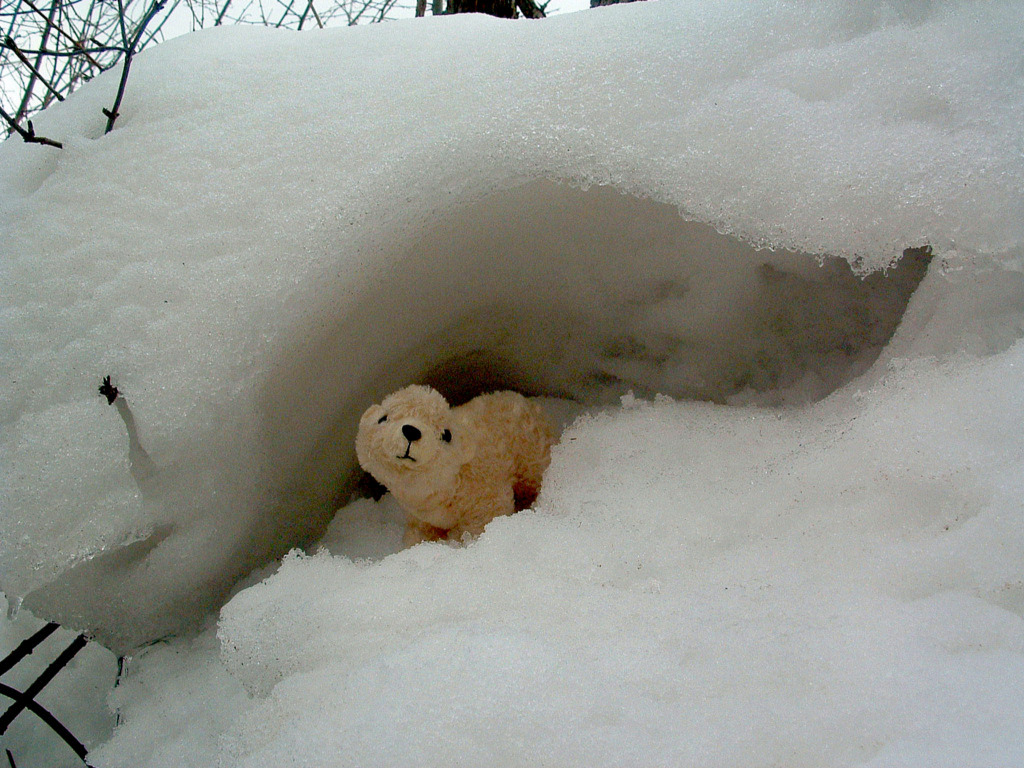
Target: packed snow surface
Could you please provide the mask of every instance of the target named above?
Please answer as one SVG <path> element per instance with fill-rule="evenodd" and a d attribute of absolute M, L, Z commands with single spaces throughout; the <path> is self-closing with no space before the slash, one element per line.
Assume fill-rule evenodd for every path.
<path fill-rule="evenodd" d="M 121 724 L 89 760 L 97 766 L 694 765 L 1012 765 L 1024 762 L 1024 215 L 1024 6 L 1010 2 L 691 2 L 660 0 L 531 22 L 452 16 L 320 33 L 225 28 L 175 39 L 138 57 L 115 131 L 101 135 L 118 74 L 109 72 L 34 120 L 37 133 L 64 142 L 63 150 L 8 141 L 0 145 L 0 364 L 4 376 L 0 585 L 19 621 L 59 620 L 134 658 L 110 698 Z M 510 385 L 565 411 L 567 424 L 535 509 L 494 522 L 476 542 L 399 550 L 402 519 L 391 498 L 367 499 L 351 448 L 358 417 L 369 402 L 410 381 L 430 381 L 455 399 Z M 111 657 L 99 653 L 69 690 L 109 686 Z M 80 724 L 91 746 L 107 736 L 109 718 Z M 96 389 L 108 374 L 124 396 L 110 407 Z M 12 622 L 0 636 L 5 650 L 27 631 Z"/>

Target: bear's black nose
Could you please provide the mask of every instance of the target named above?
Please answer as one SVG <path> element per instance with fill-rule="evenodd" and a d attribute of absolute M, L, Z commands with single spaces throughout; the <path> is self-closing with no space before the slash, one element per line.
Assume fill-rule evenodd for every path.
<path fill-rule="evenodd" d="M 414 442 L 420 439 L 422 435 L 421 431 L 413 425 L 405 424 L 402 428 L 402 433 L 410 442 Z"/>

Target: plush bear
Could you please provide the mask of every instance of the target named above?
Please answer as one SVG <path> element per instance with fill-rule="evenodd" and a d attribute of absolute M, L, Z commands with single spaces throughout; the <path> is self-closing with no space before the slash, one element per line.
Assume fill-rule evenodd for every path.
<path fill-rule="evenodd" d="M 550 448 L 554 440 L 553 428 L 541 408 L 518 393 L 507 391 L 481 395 L 459 407 L 451 408 L 443 396 L 431 387 L 412 385 L 387 396 L 381 404 L 371 406 L 361 418 L 355 446 L 360 465 L 389 490 L 408 515 L 404 541 L 407 547 L 425 540 L 449 539 L 460 540 L 464 534 L 478 535 L 494 517 L 529 507 L 539 492 L 542 476 L 550 461 Z"/>

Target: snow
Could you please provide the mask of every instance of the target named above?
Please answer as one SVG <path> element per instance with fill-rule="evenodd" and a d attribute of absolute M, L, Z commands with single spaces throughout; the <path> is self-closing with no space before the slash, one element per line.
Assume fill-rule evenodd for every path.
<path fill-rule="evenodd" d="M 725 3 L 660 0 L 522 23 L 478 17 L 425 19 L 364 28 L 302 32 L 226 28 L 180 37 L 139 56 L 116 130 L 101 134 L 117 78 L 103 76 L 34 120 L 37 133 L 64 141 L 65 149 L 0 144 L 0 234 L 3 400 L 0 587 L 28 622 L 33 615 L 88 631 L 132 663 L 109 699 L 122 724 L 89 758 L 94 766 L 227 765 L 1013 765 L 1024 759 L 1024 519 L 1022 515 L 1024 316 L 1024 20 L 1018 3 Z M 535 509 L 493 522 L 475 543 L 398 549 L 402 521 L 391 499 L 365 499 L 351 443 L 366 404 L 412 380 L 430 381 L 458 399 L 495 385 L 546 396 L 567 426 Z M 155 472 L 145 475 L 123 419 L 95 390 L 106 374 L 121 391 Z M 110 686 L 109 672 L 83 671 L 82 686 Z M 96 745 L 111 725 L 81 725 Z"/>

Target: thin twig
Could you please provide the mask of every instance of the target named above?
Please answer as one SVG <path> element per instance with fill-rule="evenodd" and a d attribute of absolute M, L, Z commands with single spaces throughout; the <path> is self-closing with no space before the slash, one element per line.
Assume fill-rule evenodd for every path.
<path fill-rule="evenodd" d="M 232 0 L 225 0 L 224 4 L 217 16 L 214 26 L 220 26 L 227 11 L 230 5 Z"/>
<path fill-rule="evenodd" d="M 140 23 L 136 33 L 129 45 L 122 15 L 121 24 L 126 50 L 124 56 L 122 73 L 114 103 L 110 110 L 102 110 L 108 119 L 105 134 L 109 133 L 113 129 L 114 123 L 119 115 L 119 110 L 125 91 L 132 61 L 140 38 L 149 22 L 162 10 L 165 4 L 165 0 L 154 0 L 149 10 Z M 119 8 L 122 8 L 121 0 L 118 0 Z"/>
<path fill-rule="evenodd" d="M 27 86 L 24 92 L 22 101 L 18 109 L 15 114 L 15 121 L 19 121 L 26 116 L 29 104 L 34 90 L 37 75 L 33 74 L 30 78 Z M 45 48 L 53 25 L 53 17 L 56 12 L 59 5 L 59 1 L 51 5 L 49 14 L 46 18 L 46 23 L 40 48 Z"/>
<path fill-rule="evenodd" d="M 289 1 L 279 21 L 275 27 L 279 28 L 283 27 L 286 19 L 291 12 L 294 4 L 294 0 L 289 0 Z"/>
<path fill-rule="evenodd" d="M 378 23 L 383 22 L 387 15 L 397 3 L 397 0 L 385 0 L 382 4 L 380 11 L 377 15 L 375 22 Z"/>
<path fill-rule="evenodd" d="M 125 21 L 125 8 L 122 0 L 118 0 L 118 20 L 120 28 L 122 44 L 127 52 L 128 46 L 128 38 Z"/>
<path fill-rule="evenodd" d="M 27 123 L 27 130 L 22 128 L 17 122 L 0 107 L 0 115 L 13 131 L 19 134 L 26 143 L 36 143 L 61 149 L 63 146 L 61 142 L 35 135 L 34 127 L 30 119 Z"/>
<path fill-rule="evenodd" d="M 29 50 L 19 49 L 24 54 L 40 54 L 41 56 L 55 58 L 71 58 L 90 53 L 112 53 L 124 54 L 124 49 L 118 46 L 98 46 L 93 48 L 67 51 L 59 51 L 47 49 L 37 49 Z M 14 51 L 14 47 L 7 44 L 6 39 L 0 46 L 1 47 Z M 102 65 L 98 63 L 94 63 L 96 67 L 102 69 Z"/>
<path fill-rule="evenodd" d="M 307 4 L 298 22 L 298 30 L 302 30 L 306 19 L 309 12 L 312 11 L 313 15 L 322 30 L 323 26 L 317 14 L 313 4 L 315 0 L 308 0 Z"/>
<path fill-rule="evenodd" d="M 56 26 L 55 29 L 57 33 L 67 38 L 70 42 L 73 48 L 85 55 L 92 65 L 98 68 L 99 64 L 88 55 L 89 51 L 84 50 L 83 46 L 81 41 L 76 39 L 68 33 L 63 30 L 60 26 Z M 45 14 L 32 3 L 32 0 L 20 0 L 23 2 L 38 15 L 46 19 Z M 74 3 L 66 3 L 65 6 L 74 6 Z"/>
<path fill-rule="evenodd" d="M 47 89 L 59 101 L 63 101 L 63 96 L 55 89 L 47 78 L 39 71 L 37 67 L 31 63 L 25 54 L 17 45 L 13 38 L 7 36 L 3 42 L 3 46 L 12 51 L 15 55 L 29 70 Z M 40 61 L 43 55 L 43 50 L 38 51 L 37 62 Z"/>
<path fill-rule="evenodd" d="M 20 20 L 20 14 L 16 13 L 11 14 L 11 20 L 6 32 L 4 36 L 9 36 L 13 35 L 15 28 L 19 24 Z"/>
<path fill-rule="evenodd" d="M 27 141 L 52 144 L 23 127 L 30 116 L 55 100 L 64 98 L 82 82 L 117 65 L 121 69 L 117 95 L 106 113 L 106 133 L 113 129 L 119 116 L 135 54 L 163 38 L 168 18 L 186 5 L 191 13 L 193 28 L 239 23 L 308 30 L 311 17 L 321 29 L 330 21 L 347 20 L 349 24 L 384 21 L 396 8 L 410 5 L 404 0 L 159 0 L 0 0 L 0 68 L 3 72 L 5 87 L 0 102 L 13 117 L 13 125 L 0 120 L 0 137 L 17 132 Z M 444 0 L 420 0 L 420 13 L 428 3 L 436 10 Z"/>
<path fill-rule="evenodd" d="M 180 3 L 180 0 L 174 0 L 173 4 L 167 10 L 160 22 L 152 31 L 147 34 L 145 41 L 140 43 L 138 47 L 140 51 L 151 44 L 162 31 L 163 27 L 172 16 Z"/>

